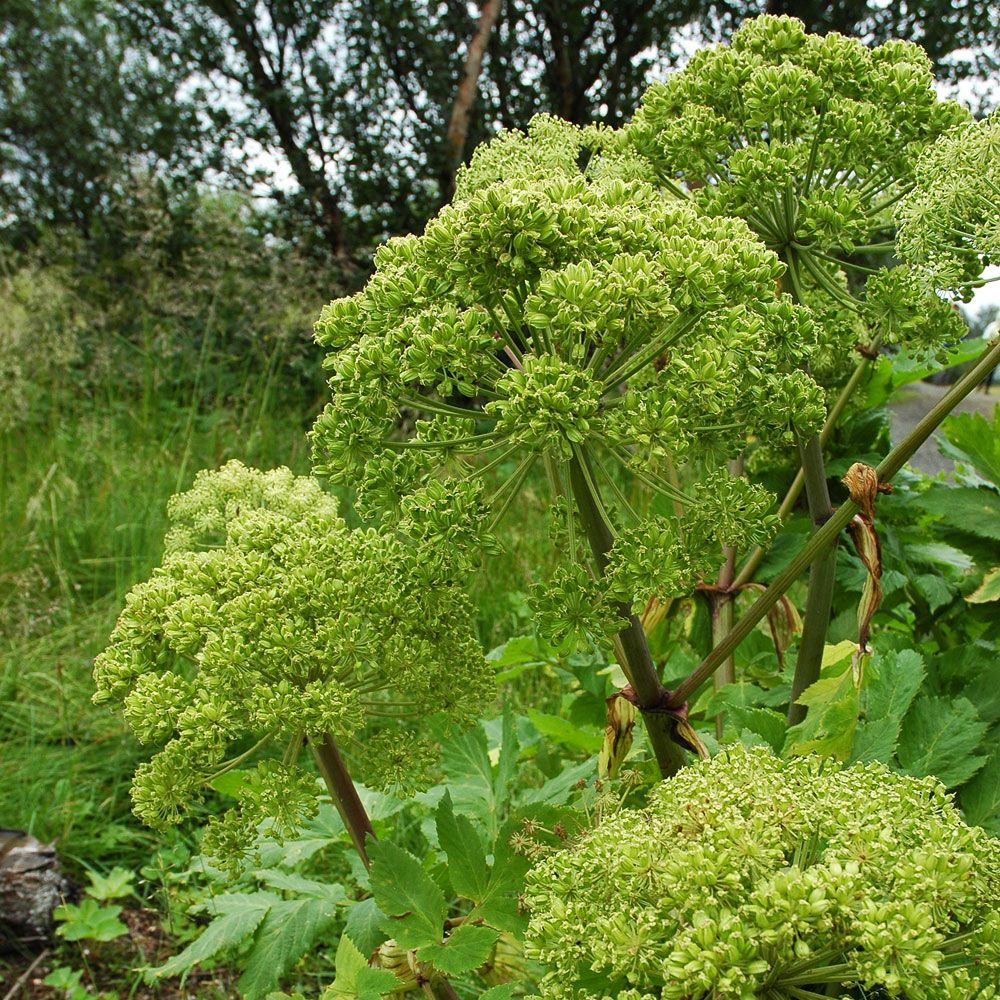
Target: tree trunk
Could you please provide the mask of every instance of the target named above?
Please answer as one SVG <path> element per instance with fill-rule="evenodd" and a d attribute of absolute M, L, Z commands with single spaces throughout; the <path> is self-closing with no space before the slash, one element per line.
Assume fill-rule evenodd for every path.
<path fill-rule="evenodd" d="M 446 136 L 446 161 L 440 180 L 442 203 L 448 203 L 454 195 L 456 173 L 463 160 L 467 141 L 471 111 L 477 95 L 483 57 L 500 12 L 502 0 L 484 0 L 475 32 L 470 41 Z"/>

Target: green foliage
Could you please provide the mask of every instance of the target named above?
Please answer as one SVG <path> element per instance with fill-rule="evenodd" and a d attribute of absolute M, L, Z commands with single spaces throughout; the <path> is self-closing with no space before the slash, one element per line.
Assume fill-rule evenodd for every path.
<path fill-rule="evenodd" d="M 78 904 L 65 903 L 55 909 L 54 916 L 58 923 L 57 934 L 68 941 L 90 940 L 98 942 L 111 941 L 129 932 L 127 926 L 118 919 L 123 907 L 117 905 L 107 906 L 88 896 Z"/>
<path fill-rule="evenodd" d="M 645 811 L 624 810 L 566 849 L 543 860 L 528 876 L 528 952 L 546 965 L 540 992 L 543 997 L 578 997 L 599 990 L 606 996 L 630 997 L 655 991 L 666 998 L 743 998 L 767 992 L 777 998 L 825 994 L 827 986 L 924 998 L 992 997 L 1000 970 L 1000 929 L 997 925 L 998 843 L 963 823 L 942 787 L 934 781 L 898 777 L 877 764 L 840 769 L 811 755 L 782 763 L 765 750 L 734 748 L 686 769 L 656 788 Z"/>
<path fill-rule="evenodd" d="M 251 893 L 223 893 L 208 900 L 200 908 L 212 918 L 206 929 L 192 944 L 160 966 L 150 971 L 152 977 L 162 978 L 186 972 L 196 965 L 238 948 L 244 952 L 239 989 L 249 1000 L 260 1000 L 274 990 L 283 977 L 335 923 L 344 895 L 343 886 L 299 879 L 291 880 L 276 872 L 273 879 L 277 888 L 291 890 L 291 899 L 266 889 Z"/>

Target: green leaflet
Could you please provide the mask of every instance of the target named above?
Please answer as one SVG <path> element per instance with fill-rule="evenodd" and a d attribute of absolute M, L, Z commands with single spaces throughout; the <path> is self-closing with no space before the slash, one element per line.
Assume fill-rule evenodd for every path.
<path fill-rule="evenodd" d="M 916 502 L 925 510 L 941 517 L 952 527 L 960 531 L 994 540 L 1000 540 L 1000 495 L 987 490 L 970 487 L 957 487 L 952 489 L 931 490 L 919 497 Z"/>
<path fill-rule="evenodd" d="M 337 949 L 335 963 L 335 978 L 331 991 L 338 997 L 355 997 L 359 1000 L 373 1000 L 382 995 L 400 989 L 400 980 L 389 970 L 372 968 L 363 954 L 345 931 L 341 938 Z"/>
<path fill-rule="evenodd" d="M 349 935 L 352 941 L 366 953 L 372 953 L 385 939 L 385 935 L 380 926 L 386 921 L 386 916 L 378 906 L 374 898 L 369 897 L 354 903 L 350 906 L 345 923 L 345 934 Z"/>
<path fill-rule="evenodd" d="M 862 717 L 857 726 L 850 761 L 879 761 L 887 763 L 892 760 L 905 716 L 924 679 L 925 671 L 922 659 L 914 650 L 905 650 L 897 652 L 876 653 L 870 663 L 860 703 Z"/>
<path fill-rule="evenodd" d="M 996 749 L 991 755 L 981 769 L 961 790 L 959 794 L 960 804 L 967 822 L 981 826 L 994 835 L 1000 836 L 1000 749 Z"/>
<path fill-rule="evenodd" d="M 860 697 L 867 654 L 859 655 L 857 645 L 849 640 L 826 648 L 820 679 L 804 691 L 798 701 L 808 707 L 809 711 L 804 721 L 789 729 L 784 751 L 786 756 L 816 753 L 835 757 L 844 762 L 850 757 L 860 709 Z"/>
<path fill-rule="evenodd" d="M 428 944 L 440 942 L 447 911 L 447 904 L 442 890 L 424 870 L 419 862 L 413 855 L 388 841 L 370 841 L 369 848 L 372 865 L 370 872 L 371 888 L 377 904 L 387 916 L 381 926 L 403 949 L 417 949 Z"/>
<path fill-rule="evenodd" d="M 447 791 L 439 804 L 436 814 L 436 822 L 439 844 L 448 857 L 448 874 L 453 889 L 457 895 L 479 902 L 485 895 L 489 880 L 489 872 L 483 847 L 478 834 L 468 818 L 461 815 L 455 816 L 451 795 Z"/>
<path fill-rule="evenodd" d="M 947 441 L 939 441 L 939 447 L 946 456 L 974 467 L 982 477 L 1000 487 L 1000 408 L 994 411 L 992 422 L 979 413 L 951 414 L 941 426 Z"/>
<path fill-rule="evenodd" d="M 438 971 L 451 975 L 456 975 L 477 968 L 486 962 L 499 936 L 498 932 L 488 927 L 463 923 L 450 933 L 445 942 L 426 945 L 418 950 L 418 957 L 433 964 Z"/>
<path fill-rule="evenodd" d="M 741 733 L 741 741 L 747 743 L 746 734 L 770 747 L 776 753 L 780 753 L 785 743 L 787 731 L 785 716 L 771 709 L 740 706 L 733 706 L 727 710 L 727 716 Z"/>
<path fill-rule="evenodd" d="M 187 972 L 196 965 L 244 942 L 255 933 L 274 904 L 280 902 L 280 897 L 272 893 L 263 891 L 254 893 L 230 893 L 216 896 L 205 907 L 218 915 L 190 945 L 162 965 L 151 970 L 150 974 L 157 977 L 175 976 Z"/>
<path fill-rule="evenodd" d="M 310 949 L 319 937 L 331 927 L 337 918 L 337 906 L 345 897 L 341 886 L 329 886 L 330 891 L 326 898 L 309 897 L 300 899 L 282 900 L 272 905 L 257 933 L 253 949 L 249 955 L 238 985 L 248 1000 L 259 1000 L 276 987 L 279 981 Z"/>
<path fill-rule="evenodd" d="M 984 765 L 986 757 L 976 754 L 988 727 L 980 718 L 974 706 L 965 698 L 946 698 L 921 695 L 913 704 L 904 721 L 897 752 L 899 762 L 903 772 L 920 777 L 933 774 L 948 787 L 956 787 L 966 782 Z"/>
<path fill-rule="evenodd" d="M 574 750 L 581 750 L 591 754 L 598 752 L 602 744 L 602 736 L 591 727 L 581 727 L 560 716 L 544 713 L 529 707 L 527 714 L 533 724 L 541 734 Z"/>

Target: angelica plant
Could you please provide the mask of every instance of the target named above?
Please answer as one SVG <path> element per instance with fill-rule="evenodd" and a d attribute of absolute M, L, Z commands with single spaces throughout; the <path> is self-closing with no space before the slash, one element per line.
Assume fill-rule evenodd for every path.
<path fill-rule="evenodd" d="M 812 755 L 781 762 L 764 749 L 733 746 L 708 762 L 698 763 L 658 786 L 645 809 L 621 811 L 563 850 L 541 861 L 528 876 L 526 896 L 530 914 L 526 951 L 546 968 L 539 995 L 556 1000 L 594 996 L 629 998 L 653 995 L 669 1000 L 777 1000 L 845 995 L 848 991 L 921 1000 L 985 1000 L 996 996 L 1000 977 L 1000 842 L 965 824 L 942 786 L 933 779 L 902 778 L 878 764 L 841 768 Z"/>
<path fill-rule="evenodd" d="M 613 637 L 642 709 L 662 708 L 663 696 L 636 613 L 651 596 L 685 594 L 719 560 L 723 547 L 764 543 L 774 531 L 769 495 L 744 481 L 727 481 L 724 461 L 744 449 L 748 435 L 780 442 L 816 432 L 824 417 L 822 392 L 805 370 L 818 335 L 810 316 L 776 288 L 784 267 L 740 219 L 708 216 L 683 198 L 665 198 L 646 178 L 648 167 L 632 152 L 603 148 L 605 135 L 540 117 L 526 135 L 504 134 L 474 157 L 455 198 L 419 235 L 391 240 L 375 254 L 376 273 L 362 292 L 326 306 L 315 330 L 327 350 L 332 400 L 313 429 L 319 472 L 356 486 L 363 509 L 392 517 L 410 537 L 443 539 L 457 551 L 493 550 L 501 518 L 536 465 L 545 471 L 555 497 L 567 562 L 535 599 L 540 621 L 554 623 L 556 639 L 579 633 Z M 626 498 L 633 487 L 674 500 L 683 513 L 666 514 Z M 663 769 L 676 768 L 678 755 L 654 737 Z M 506 464 L 514 469 L 491 491 L 487 474 Z M 670 477 L 684 461 L 691 469 L 686 490 Z"/>
<path fill-rule="evenodd" d="M 315 778 L 295 763 L 306 741 L 319 749 L 321 770 L 336 750 L 332 737 L 344 743 L 372 737 L 377 748 L 391 731 L 392 750 L 364 755 L 365 774 L 372 781 L 417 782 L 414 765 L 427 758 L 426 741 L 416 729 L 419 718 L 433 715 L 461 721 L 475 717 L 492 695 L 492 679 L 471 626 L 470 602 L 447 578 L 452 571 L 447 553 L 430 545 L 416 546 L 387 533 L 349 530 L 332 497 L 314 481 L 281 468 L 265 473 L 232 461 L 218 471 L 199 473 L 192 489 L 171 499 L 164 562 L 151 578 L 131 590 L 108 647 L 95 661 L 96 701 L 120 705 L 129 726 L 141 742 L 162 747 L 135 775 L 132 793 L 136 815 L 157 829 L 178 821 L 216 777 L 240 765 L 246 768 L 238 793 L 241 807 L 211 821 L 205 845 L 224 860 L 239 860 L 252 844 L 258 824 L 267 818 L 275 835 L 290 834 L 316 807 Z M 271 743 L 283 751 L 249 767 L 249 759 Z"/>
<path fill-rule="evenodd" d="M 967 109 L 937 96 L 928 57 L 919 46 L 895 40 L 873 48 L 839 34 L 809 35 L 798 18 L 763 16 L 745 21 L 729 43 L 697 52 L 684 69 L 650 88 L 621 141 L 640 150 L 669 192 L 684 183 L 696 203 L 712 215 L 741 217 L 788 267 L 781 280 L 795 300 L 812 310 L 823 333 L 823 349 L 813 352 L 809 372 L 832 391 L 845 387 L 832 409 L 839 415 L 858 382 L 851 369 L 862 370 L 879 345 L 904 344 L 915 350 L 933 351 L 962 339 L 962 322 L 923 271 L 900 267 L 874 269 L 856 259 L 859 254 L 888 256 L 895 247 L 892 208 L 914 188 L 917 158 L 939 138 L 970 119 Z M 800 721 L 803 711 L 796 699 L 817 678 L 829 617 L 836 550 L 814 563 L 788 722 Z M 799 440 L 802 473 L 790 492 L 791 501 L 805 485 L 815 531 L 833 514 L 819 435 Z M 759 550 L 735 580 L 746 583 L 760 557 Z M 723 589 L 733 586 L 733 572 L 719 576 Z"/>

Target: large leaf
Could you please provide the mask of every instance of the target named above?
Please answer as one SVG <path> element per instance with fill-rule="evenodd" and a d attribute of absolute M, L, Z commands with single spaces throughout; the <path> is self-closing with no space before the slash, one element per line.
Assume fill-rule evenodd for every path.
<path fill-rule="evenodd" d="M 948 787 L 956 787 L 965 783 L 984 765 L 986 757 L 977 753 L 987 729 L 971 702 L 962 697 L 953 699 L 923 695 L 915 700 L 904 721 L 897 752 L 897 758 L 904 772 L 919 777 L 934 775 Z"/>
<path fill-rule="evenodd" d="M 388 841 L 373 841 L 368 845 L 372 864 L 370 875 L 372 892 L 377 904 L 388 917 L 381 927 L 404 949 L 415 949 L 441 940 L 447 909 L 446 901 L 442 890 L 424 870 L 416 857 Z"/>
<path fill-rule="evenodd" d="M 448 860 L 448 874 L 454 892 L 459 896 L 478 902 L 484 898 L 489 881 L 489 871 L 482 843 L 476 830 L 467 817 L 455 814 L 450 794 L 446 793 L 439 804 L 436 813 L 436 824 L 439 843 Z"/>
<path fill-rule="evenodd" d="M 824 654 L 820 679 L 805 690 L 797 702 L 808 707 L 805 720 L 789 729 L 784 752 L 788 755 L 816 753 L 846 760 L 850 757 L 860 709 L 860 694 L 867 654 L 859 655 L 857 645 L 848 640 L 833 646 L 828 646 Z"/>
<path fill-rule="evenodd" d="M 521 910 L 520 899 L 524 891 L 524 881 L 531 862 L 508 847 L 505 838 L 502 844 L 499 840 L 495 848 L 491 877 L 485 896 L 474 912 L 493 927 L 521 936 L 527 928 L 527 917 Z"/>
<path fill-rule="evenodd" d="M 442 765 L 447 777 L 447 786 L 457 812 L 475 819 L 484 824 L 490 837 L 494 836 L 498 826 L 497 807 L 492 770 L 486 734 L 481 726 L 477 725 L 449 740 L 442 746 Z"/>
<path fill-rule="evenodd" d="M 386 939 L 386 935 L 381 929 L 381 925 L 386 922 L 386 915 L 378 906 L 374 898 L 370 897 L 350 904 L 345 923 L 345 931 L 354 943 L 366 953 L 371 953 Z"/>
<path fill-rule="evenodd" d="M 785 716 L 771 709 L 740 707 L 734 706 L 729 708 L 727 715 L 736 728 L 741 732 L 741 738 L 744 733 L 750 734 L 758 740 L 769 746 L 778 754 L 782 751 L 787 733 Z"/>
<path fill-rule="evenodd" d="M 985 764 L 967 785 L 963 787 L 959 794 L 962 810 L 969 823 L 981 826 L 994 835 L 1000 835 L 1000 748 L 994 751 Z"/>
<path fill-rule="evenodd" d="M 151 975 L 159 977 L 180 975 L 196 965 L 242 944 L 258 929 L 273 905 L 282 901 L 280 897 L 270 892 L 224 894 L 214 897 L 206 907 L 212 912 L 218 914 L 199 936 L 182 951 L 157 968 L 150 970 Z"/>
<path fill-rule="evenodd" d="M 952 488 L 932 488 L 917 498 L 917 503 L 925 510 L 940 517 L 950 526 L 965 533 L 1000 541 L 1000 495 L 986 488 L 956 487 Z"/>
<path fill-rule="evenodd" d="M 856 730 L 851 759 L 857 762 L 879 761 L 888 763 L 894 755 L 905 716 L 924 679 L 925 671 L 922 658 L 913 649 L 875 655 L 870 663 L 861 697 L 861 718 Z"/>
<path fill-rule="evenodd" d="M 541 734 L 572 749 L 586 751 L 589 755 L 598 752 L 602 744 L 602 735 L 591 728 L 580 727 L 560 716 L 544 713 L 529 707 L 528 717 Z"/>
<path fill-rule="evenodd" d="M 258 933 L 238 985 L 248 1000 L 258 1000 L 274 990 L 283 976 L 311 950 L 316 940 L 336 922 L 338 904 L 345 898 L 340 886 L 332 886 L 327 898 L 308 898 L 279 901 L 270 907 Z"/>

